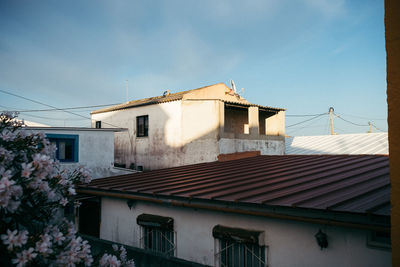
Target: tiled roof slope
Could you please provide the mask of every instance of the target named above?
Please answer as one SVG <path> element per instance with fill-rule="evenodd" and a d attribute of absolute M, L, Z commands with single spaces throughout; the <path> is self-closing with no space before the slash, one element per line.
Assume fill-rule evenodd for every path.
<path fill-rule="evenodd" d="M 95 114 L 113 111 L 131 108 L 147 105 L 157 104 L 179 100 L 183 100 L 186 95 L 207 89 L 208 88 L 221 88 L 221 86 L 229 90 L 224 83 L 220 83 L 218 84 L 212 85 L 190 90 L 183 91 L 175 93 L 168 94 L 164 96 L 158 96 L 136 100 L 131 101 L 110 107 L 97 110 L 91 112 L 91 114 Z M 274 111 L 276 112 L 286 110 L 281 108 L 276 108 L 267 106 L 263 106 L 249 103 L 249 102 L 242 98 L 238 101 L 230 101 L 226 99 L 218 98 L 212 100 L 220 100 L 227 103 L 240 105 L 245 106 L 257 106 L 264 109 Z M 203 100 L 209 100 L 208 98 Z"/>
<path fill-rule="evenodd" d="M 361 134 L 328 135 L 318 136 L 299 136 L 286 138 L 285 142 L 286 146 L 286 154 L 295 154 L 299 155 L 304 154 L 384 154 L 388 154 L 388 133 L 363 133 Z"/>
<path fill-rule="evenodd" d="M 387 155 L 288 155 L 286 156 L 260 156 L 230 161 L 205 163 L 158 170 L 142 173 L 98 179 L 92 181 L 89 185 L 81 186 L 82 189 L 118 192 L 144 195 L 197 199 L 277 206 L 297 207 L 321 210 L 327 210 L 356 213 L 366 213 L 390 216 L 390 196 L 389 163 Z"/>

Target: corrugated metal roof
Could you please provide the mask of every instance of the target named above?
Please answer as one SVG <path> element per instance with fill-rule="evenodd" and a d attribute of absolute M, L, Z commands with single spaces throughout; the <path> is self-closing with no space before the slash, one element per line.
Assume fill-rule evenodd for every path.
<path fill-rule="evenodd" d="M 387 155 L 389 153 L 388 148 L 388 133 L 364 133 L 362 134 L 327 135 L 319 136 L 299 136 L 286 138 L 285 142 L 286 144 L 286 154 L 295 154 L 299 155 L 304 154 L 383 154 Z"/>
<path fill-rule="evenodd" d="M 390 216 L 390 196 L 389 163 L 388 156 L 380 155 L 288 155 L 286 156 L 262 156 L 222 162 L 203 163 L 128 175 L 97 179 L 80 188 L 146 195 L 170 197 L 178 197 L 203 200 L 224 201 L 237 203 L 258 204 L 274 206 L 299 207 L 303 208 L 383 215 Z"/>
<path fill-rule="evenodd" d="M 185 94 L 211 86 L 206 86 L 200 88 L 169 94 L 165 96 L 159 96 L 131 101 L 110 107 L 97 110 L 91 112 L 91 114 L 95 114 L 113 111 L 124 109 L 132 108 L 140 106 L 156 104 L 180 100 L 182 100 Z M 263 106 L 249 103 L 241 102 L 228 101 L 221 99 L 203 99 L 206 100 L 217 100 L 232 104 L 243 106 L 257 106 L 261 108 L 277 112 L 278 111 L 282 111 L 286 109 L 280 108 L 276 108 L 267 106 Z M 200 99 L 195 99 L 198 100 Z"/>

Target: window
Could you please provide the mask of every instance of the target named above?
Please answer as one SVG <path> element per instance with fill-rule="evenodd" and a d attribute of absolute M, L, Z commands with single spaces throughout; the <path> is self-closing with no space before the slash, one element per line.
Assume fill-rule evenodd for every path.
<path fill-rule="evenodd" d="M 232 228 L 218 225 L 213 228 L 213 235 L 215 239 L 215 266 L 226 267 L 267 267 L 266 256 L 266 246 L 261 245 L 263 238 L 263 232 L 259 231 L 254 231 L 237 228 Z"/>
<path fill-rule="evenodd" d="M 169 217 L 165 217 L 161 216 L 146 214 L 142 214 L 137 217 L 137 222 L 141 227 L 141 234 L 140 243 L 142 248 L 149 250 L 154 251 L 170 256 L 175 256 L 176 250 L 175 239 L 176 241 L 176 232 L 173 231 L 173 219 Z"/>
<path fill-rule="evenodd" d="M 391 249 L 391 234 L 390 232 L 376 231 L 371 231 L 368 233 L 367 244 L 369 247 L 385 249 Z"/>
<path fill-rule="evenodd" d="M 144 115 L 146 116 L 140 116 L 136 117 L 136 125 L 137 137 L 144 137 L 148 136 L 148 115 Z"/>
<path fill-rule="evenodd" d="M 95 128 L 96 128 L 100 129 L 101 127 L 101 121 L 96 121 L 95 124 Z"/>
<path fill-rule="evenodd" d="M 77 135 L 52 134 L 51 134 L 46 134 L 47 137 L 52 144 L 55 144 L 57 149 L 54 156 L 57 159 L 61 162 L 78 162 L 78 146 L 79 136 Z"/>

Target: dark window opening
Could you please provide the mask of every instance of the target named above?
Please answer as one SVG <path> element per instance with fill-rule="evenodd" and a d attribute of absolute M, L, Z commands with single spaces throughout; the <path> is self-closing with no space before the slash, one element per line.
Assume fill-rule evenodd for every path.
<path fill-rule="evenodd" d="M 101 121 L 96 121 L 95 124 L 95 128 L 96 128 L 100 129 L 101 127 Z"/>
<path fill-rule="evenodd" d="M 146 116 L 140 116 L 136 117 L 136 123 L 137 137 L 144 137 L 148 136 L 148 115 L 144 115 Z"/>
<path fill-rule="evenodd" d="M 376 231 L 370 231 L 368 237 L 367 241 L 367 245 L 370 247 L 385 249 L 390 249 L 391 247 L 391 234 L 390 232 Z"/>
<path fill-rule="evenodd" d="M 52 155 L 61 162 L 78 162 L 78 136 L 76 135 L 65 135 L 51 134 L 47 134 L 47 136 L 51 144 L 53 144 L 56 146 L 56 150 L 55 155 Z"/>

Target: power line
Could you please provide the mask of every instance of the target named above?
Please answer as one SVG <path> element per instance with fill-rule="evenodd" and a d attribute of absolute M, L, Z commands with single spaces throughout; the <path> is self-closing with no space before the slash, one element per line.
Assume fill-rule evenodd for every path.
<path fill-rule="evenodd" d="M 57 108 L 45 109 L 27 110 L 11 110 L 11 112 L 25 113 L 26 112 L 40 112 L 57 111 L 73 110 L 80 109 L 85 109 L 92 108 L 109 106 L 121 104 L 119 103 L 116 103 L 112 104 L 97 105 L 89 106 L 74 107 L 62 108 Z"/>
<path fill-rule="evenodd" d="M 1 92 L 5 94 L 11 95 L 15 97 L 19 98 L 35 103 L 49 107 L 53 109 L 62 111 L 73 115 L 78 116 L 83 118 L 88 119 L 92 121 L 92 119 L 84 116 L 67 110 L 63 110 L 51 105 L 46 104 L 39 101 L 34 100 L 29 98 L 12 93 L 0 89 L 0 93 Z M 116 126 L 109 123 L 103 122 L 103 123 L 117 128 L 121 128 L 118 126 Z"/>
<path fill-rule="evenodd" d="M 356 126 L 363 126 L 361 127 L 370 126 L 368 125 L 360 124 L 352 122 L 343 118 L 335 113 L 334 114 L 335 116 L 340 119 L 348 123 L 352 124 Z"/>
<path fill-rule="evenodd" d="M 351 117 L 363 119 L 368 120 L 386 120 L 388 119 L 376 118 L 370 118 L 359 116 L 347 114 L 342 113 L 338 113 L 339 115 L 343 115 Z"/>
<path fill-rule="evenodd" d="M 87 120 L 87 118 L 75 119 L 65 118 L 67 119 L 59 118 L 53 118 L 40 116 L 29 114 L 24 114 L 24 116 L 32 117 L 37 118 L 51 120 L 69 121 L 76 121 Z"/>
<path fill-rule="evenodd" d="M 320 114 L 310 114 L 296 115 L 298 114 L 294 115 L 288 115 L 290 114 L 284 116 L 289 117 L 308 117 L 322 115 Z M 325 114 L 324 112 L 323 114 Z"/>
<path fill-rule="evenodd" d="M 312 118 L 296 123 L 291 125 L 285 127 L 287 128 L 300 124 L 307 122 L 322 116 L 325 115 L 329 114 L 327 113 L 324 113 L 317 115 Z"/>

